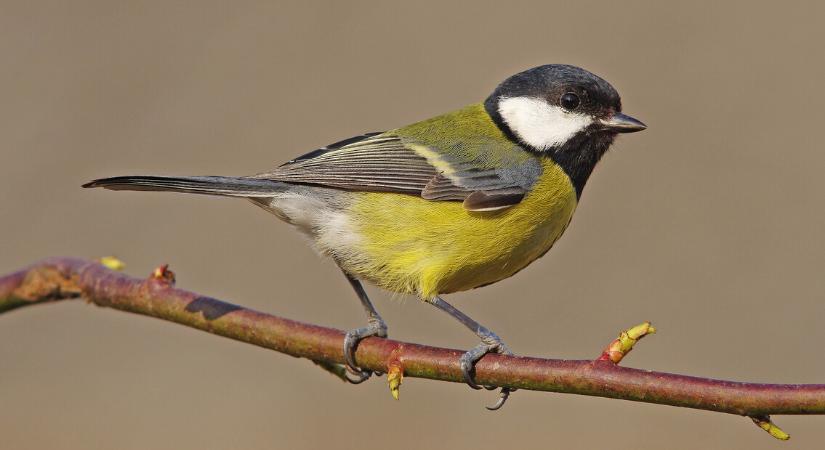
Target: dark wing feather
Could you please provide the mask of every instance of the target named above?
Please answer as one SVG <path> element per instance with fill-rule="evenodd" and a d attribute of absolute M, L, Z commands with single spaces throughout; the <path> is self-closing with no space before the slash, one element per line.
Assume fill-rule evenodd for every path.
<path fill-rule="evenodd" d="M 370 133 L 327 146 L 292 160 L 271 172 L 256 175 L 255 178 L 323 186 L 356 191 L 391 192 L 418 195 L 425 199 L 443 201 L 462 201 L 468 210 L 491 210 L 504 208 L 517 204 L 526 193 L 533 180 L 526 184 L 511 174 L 494 169 L 479 169 L 470 161 L 454 161 L 439 157 L 439 163 L 449 166 L 449 177 L 397 135 Z M 529 166 L 529 172 L 536 172 L 536 167 Z"/>
<path fill-rule="evenodd" d="M 333 143 L 326 146 L 307 153 L 284 164 L 281 166 L 292 164 L 301 161 L 314 158 L 330 151 L 338 149 L 350 144 L 355 143 L 376 135 L 382 134 L 382 132 L 369 132 Z"/>
<path fill-rule="evenodd" d="M 425 199 L 430 200 L 452 200 L 463 201 L 468 195 L 466 188 L 456 186 L 453 181 L 441 174 L 437 174 L 435 177 L 431 178 L 425 186 L 420 195 Z"/>
<path fill-rule="evenodd" d="M 281 181 L 318 185 L 350 190 L 408 193 L 418 195 L 425 184 L 437 174 L 434 168 L 422 157 L 404 146 L 397 137 L 370 136 L 366 135 L 357 140 L 346 140 L 347 144 L 339 147 L 334 144 L 315 151 L 291 161 L 271 172 L 258 175 L 255 177 Z"/>

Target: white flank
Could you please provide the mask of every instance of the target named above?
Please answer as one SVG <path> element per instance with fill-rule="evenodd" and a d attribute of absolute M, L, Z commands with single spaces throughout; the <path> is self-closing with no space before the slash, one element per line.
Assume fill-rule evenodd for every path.
<path fill-rule="evenodd" d="M 360 240 L 360 237 L 353 227 L 349 217 L 345 212 L 328 210 L 322 213 L 319 227 L 317 229 L 316 243 L 321 250 L 339 256 L 353 252 Z"/>
<path fill-rule="evenodd" d="M 503 120 L 518 137 L 526 143 L 539 150 L 546 150 L 564 143 L 592 123 L 592 118 L 586 115 L 565 111 L 562 107 L 551 105 L 542 99 L 527 97 L 500 98 L 499 105 L 499 112 Z"/>
<path fill-rule="evenodd" d="M 295 226 L 301 231 L 312 239 L 317 250 L 322 253 L 330 255 L 335 254 L 339 256 L 352 252 L 359 241 L 360 237 L 353 227 L 347 214 L 327 205 L 323 200 L 300 194 L 290 193 L 285 193 L 273 197 L 268 205 L 261 205 L 280 218 Z"/>

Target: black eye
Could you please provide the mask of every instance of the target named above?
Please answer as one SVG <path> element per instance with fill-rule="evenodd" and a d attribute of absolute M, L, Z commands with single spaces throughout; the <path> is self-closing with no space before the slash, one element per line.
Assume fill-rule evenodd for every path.
<path fill-rule="evenodd" d="M 569 92 L 562 95 L 560 99 L 560 103 L 562 107 L 566 110 L 571 111 L 575 109 L 579 106 L 580 102 L 579 96 L 571 92 Z"/>

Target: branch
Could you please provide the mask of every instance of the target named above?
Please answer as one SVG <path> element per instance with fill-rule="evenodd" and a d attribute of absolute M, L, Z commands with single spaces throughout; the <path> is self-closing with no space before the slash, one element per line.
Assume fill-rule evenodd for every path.
<path fill-rule="evenodd" d="M 69 299 L 83 298 L 96 305 L 163 319 L 290 355 L 310 359 L 325 367 L 342 364 L 343 333 L 338 330 L 294 321 L 251 310 L 174 287 L 174 275 L 162 265 L 147 279 L 138 279 L 117 273 L 96 262 L 70 258 L 52 258 L 0 278 L 0 313 L 25 306 Z M 825 414 L 825 385 L 793 385 L 748 383 L 718 380 L 620 367 L 618 362 L 642 336 L 654 332 L 649 322 L 623 332 L 596 360 L 560 360 L 488 354 L 476 365 L 476 379 L 479 384 L 520 389 L 587 395 L 691 408 L 746 416 L 778 439 L 788 437 L 770 421 L 770 414 Z M 388 373 L 391 389 L 396 397 L 402 376 L 463 383 L 459 361 L 462 350 L 439 348 L 379 338 L 367 338 L 358 346 L 356 357 L 358 365 L 366 369 Z"/>

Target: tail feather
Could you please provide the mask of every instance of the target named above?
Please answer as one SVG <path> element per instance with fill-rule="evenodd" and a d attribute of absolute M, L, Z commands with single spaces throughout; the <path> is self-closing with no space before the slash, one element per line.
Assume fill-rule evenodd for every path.
<path fill-rule="evenodd" d="M 286 186 L 283 182 L 261 179 L 242 177 L 205 176 L 177 177 L 145 176 L 121 176 L 95 180 L 85 184 L 81 187 L 88 188 L 101 187 L 112 190 L 151 191 L 167 191 L 200 194 L 239 197 L 270 197 L 279 192 L 283 192 Z"/>

